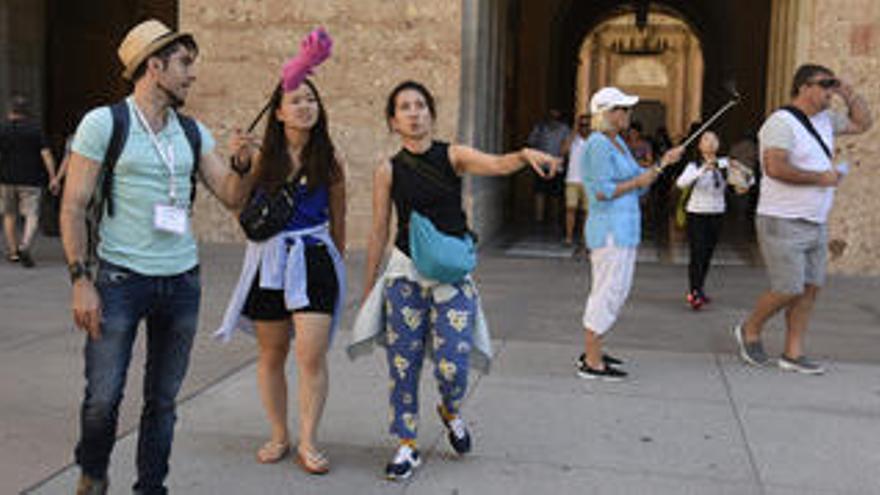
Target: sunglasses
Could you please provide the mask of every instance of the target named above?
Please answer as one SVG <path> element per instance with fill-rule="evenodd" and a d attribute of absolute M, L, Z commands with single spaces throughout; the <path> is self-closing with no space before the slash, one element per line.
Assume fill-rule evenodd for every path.
<path fill-rule="evenodd" d="M 835 88 L 840 86 L 840 80 L 835 78 L 824 78 L 822 79 L 814 80 L 808 83 L 811 85 L 818 85 L 824 89 L 828 89 Z"/>
<path fill-rule="evenodd" d="M 632 111 L 632 107 L 626 106 L 613 106 L 610 111 L 623 111 L 628 112 Z"/>

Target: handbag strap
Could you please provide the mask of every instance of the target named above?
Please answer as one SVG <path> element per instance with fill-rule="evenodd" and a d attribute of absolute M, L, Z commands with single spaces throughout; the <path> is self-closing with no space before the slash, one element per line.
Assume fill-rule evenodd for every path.
<path fill-rule="evenodd" d="M 459 190 L 457 184 L 455 184 L 434 167 L 425 159 L 410 152 L 404 148 L 398 155 L 404 163 L 413 169 L 417 173 L 449 194 L 459 197 Z M 478 235 L 469 227 L 467 227 L 467 232 L 471 237 L 475 244 L 478 242 Z"/>
<path fill-rule="evenodd" d="M 819 134 L 806 114 L 798 108 L 792 105 L 788 105 L 781 107 L 781 109 L 787 111 L 793 115 L 802 125 L 815 139 L 821 147 L 826 156 L 830 159 L 832 159 L 832 154 L 829 148 Z"/>
<path fill-rule="evenodd" d="M 411 167 L 414 171 L 440 188 L 445 192 L 458 195 L 458 189 L 457 184 L 453 184 L 450 180 L 434 167 L 425 159 L 412 153 L 405 149 L 398 155 L 404 163 Z"/>

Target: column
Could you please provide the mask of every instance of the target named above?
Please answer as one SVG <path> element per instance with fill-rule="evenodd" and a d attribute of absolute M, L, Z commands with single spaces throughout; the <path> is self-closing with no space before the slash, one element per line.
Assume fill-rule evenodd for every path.
<path fill-rule="evenodd" d="M 791 80 L 796 67 L 806 61 L 810 43 L 815 5 L 815 0 L 773 0 L 771 7 L 770 41 L 768 59 L 766 109 L 768 113 L 789 101 Z"/>

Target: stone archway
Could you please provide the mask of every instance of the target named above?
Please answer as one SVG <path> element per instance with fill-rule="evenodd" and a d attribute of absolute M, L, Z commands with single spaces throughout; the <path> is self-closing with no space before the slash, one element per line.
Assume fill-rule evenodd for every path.
<path fill-rule="evenodd" d="M 725 147 L 740 140 L 746 131 L 756 129 L 764 117 L 767 91 L 771 4 L 788 0 L 750 0 L 707 2 L 680 0 L 631 1 L 599 0 L 584 2 L 577 0 L 514 0 L 509 8 L 507 36 L 511 47 L 505 65 L 505 143 L 508 148 L 521 146 L 531 127 L 551 107 L 566 109 L 585 114 L 589 95 L 601 86 L 613 84 L 643 97 L 645 110 L 639 117 L 649 120 L 655 117 L 665 123 L 673 139 L 683 136 L 691 123 L 709 115 L 729 100 L 726 83 L 733 80 L 744 98 L 713 129 L 720 134 Z M 505 234 L 512 239 L 535 237 L 534 229 L 529 229 L 532 217 L 533 179 L 528 173 L 521 173 L 509 181 Z M 735 244 L 751 245 L 752 237 L 748 228 L 727 230 Z M 653 235 L 659 246 L 667 246 L 671 237 L 658 221 Z"/>
<path fill-rule="evenodd" d="M 640 95 L 646 102 L 646 106 L 659 104 L 665 111 L 665 120 L 662 124 L 674 139 L 684 134 L 690 122 L 700 120 L 704 71 L 703 52 L 699 38 L 685 21 L 668 14 L 651 12 L 647 18 L 647 25 L 639 29 L 632 14 L 623 14 L 612 17 L 597 26 L 584 37 L 578 57 L 575 108 L 577 114 L 587 113 L 589 96 L 603 86 L 616 86 L 627 92 Z M 652 134 L 657 124 L 646 126 L 646 134 Z"/>

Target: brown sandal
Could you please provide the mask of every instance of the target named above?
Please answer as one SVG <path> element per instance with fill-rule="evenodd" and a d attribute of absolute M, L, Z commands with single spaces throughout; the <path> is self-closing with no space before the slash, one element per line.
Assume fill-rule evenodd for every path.
<path fill-rule="evenodd" d="M 290 452 L 290 444 L 287 442 L 278 442 L 270 440 L 263 445 L 256 453 L 256 461 L 263 464 L 269 464 L 276 463 L 285 457 Z"/>
<path fill-rule="evenodd" d="M 330 469 L 330 463 L 327 457 L 322 453 L 311 449 L 304 454 L 298 447 L 295 461 L 306 473 L 314 475 L 323 475 L 328 473 Z"/>

